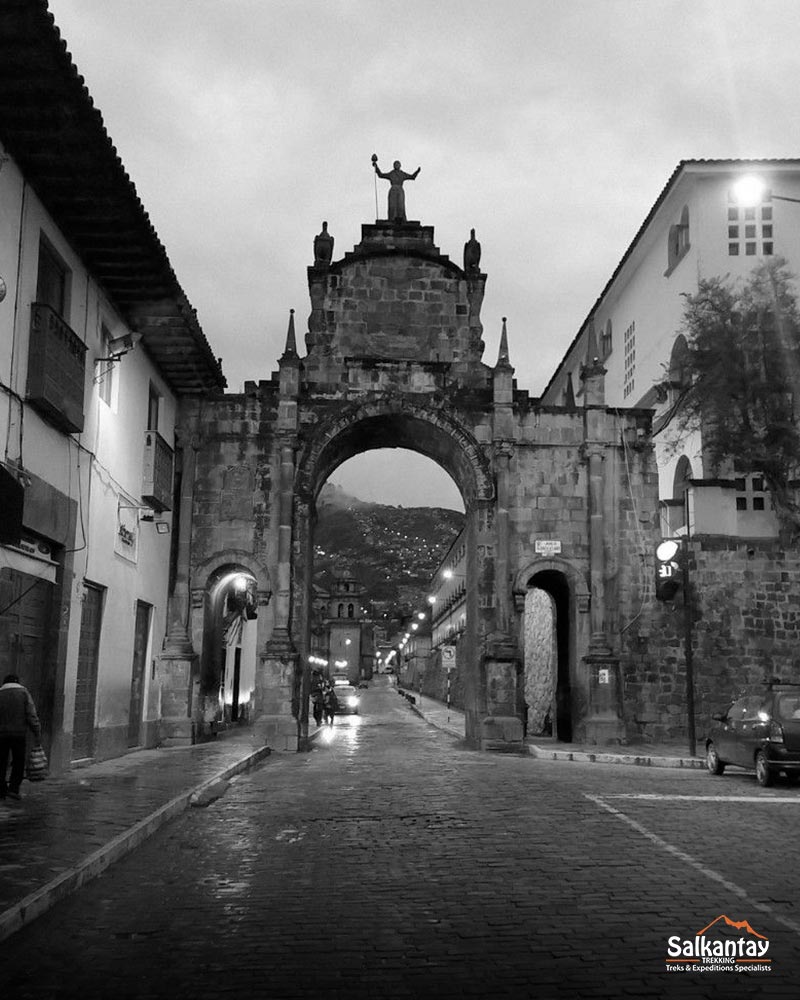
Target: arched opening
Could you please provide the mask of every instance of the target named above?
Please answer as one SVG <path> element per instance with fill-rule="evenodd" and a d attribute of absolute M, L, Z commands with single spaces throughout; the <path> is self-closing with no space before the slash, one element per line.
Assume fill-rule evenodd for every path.
<path fill-rule="evenodd" d="M 689 386 L 690 380 L 688 369 L 689 355 L 689 350 L 686 338 L 682 333 L 676 337 L 671 350 L 669 368 L 669 402 L 672 407 L 679 403 L 683 394 Z"/>
<path fill-rule="evenodd" d="M 675 500 L 685 501 L 685 492 L 689 485 L 689 481 L 692 477 L 692 471 L 691 464 L 687 456 L 682 455 L 676 464 L 674 476 L 672 498 Z"/>
<path fill-rule="evenodd" d="M 571 702 L 570 661 L 570 595 L 568 583 L 564 575 L 557 571 L 548 569 L 536 573 L 530 578 L 524 600 L 523 638 L 524 694 L 527 710 L 527 733 L 531 736 L 553 736 L 562 741 L 571 742 L 573 725 Z"/>
<path fill-rule="evenodd" d="M 295 537 L 302 541 L 298 550 L 307 554 L 307 565 L 295 576 L 304 579 L 303 591 L 294 590 L 294 624 L 304 691 L 308 692 L 308 656 L 331 660 L 319 648 L 326 632 L 313 619 L 313 608 L 325 607 L 319 596 L 320 581 L 318 573 L 326 546 L 320 544 L 318 529 L 321 506 L 329 501 L 322 488 L 330 482 L 349 481 L 347 462 L 385 461 L 387 453 L 398 468 L 424 460 L 428 472 L 403 475 L 404 486 L 415 481 L 425 495 L 413 506 L 451 506 L 455 483 L 460 522 L 457 529 L 438 539 L 417 537 L 407 524 L 404 509 L 413 505 L 404 491 L 401 495 L 396 479 L 386 476 L 389 492 L 382 498 L 393 511 L 396 547 L 408 560 L 394 569 L 401 577 L 399 591 L 393 595 L 381 592 L 375 577 L 366 579 L 367 559 L 359 567 L 360 603 L 353 602 L 353 625 L 361 624 L 360 676 L 364 677 L 364 653 L 367 646 L 372 670 L 395 673 L 413 688 L 444 698 L 447 674 L 433 640 L 437 603 L 427 603 L 435 573 L 459 536 L 463 540 L 464 558 L 461 567 L 465 579 L 476 573 L 478 512 L 493 496 L 492 480 L 478 446 L 458 426 L 447 426 L 448 417 L 438 410 L 425 415 L 401 408 L 394 399 L 370 404 L 357 413 L 343 416 L 324 434 L 320 434 L 298 463 L 299 502 L 295 506 Z M 458 689 L 463 697 L 465 711 L 473 710 L 473 729 L 477 729 L 479 644 L 477 592 L 463 594 L 463 634 L 459 636 Z M 446 501 L 438 501 L 427 491 L 436 473 L 446 476 L 452 488 Z M 361 483 L 372 498 L 380 476 L 362 477 L 347 489 L 358 490 Z M 419 562 L 423 543 L 426 547 L 424 580 L 410 571 Z M 299 699 L 301 724 L 308 705 L 301 689 Z M 344 601 L 347 621 L 349 608 Z"/>
<path fill-rule="evenodd" d="M 207 734 L 222 725 L 243 723 L 249 720 L 256 675 L 257 621 L 257 582 L 253 573 L 237 563 L 218 568 L 209 578 L 204 597 L 203 630 L 199 677 L 199 702 L 202 708 L 202 725 Z"/>

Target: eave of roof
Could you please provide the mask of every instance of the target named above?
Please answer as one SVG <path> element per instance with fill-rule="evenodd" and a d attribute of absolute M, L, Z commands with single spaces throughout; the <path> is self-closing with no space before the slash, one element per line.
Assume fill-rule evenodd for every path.
<path fill-rule="evenodd" d="M 658 211 L 677 182 L 682 173 L 694 167 L 707 167 L 711 169 L 731 167 L 742 167 L 750 169 L 767 165 L 778 166 L 782 165 L 800 167 L 800 160 L 791 158 L 741 159 L 686 159 L 679 162 L 634 237 L 564 354 L 549 382 L 540 395 L 540 399 L 544 399 L 559 375 L 567 358 L 573 350 L 591 323 L 602 302 L 635 251 Z"/>
<path fill-rule="evenodd" d="M 0 9 L 0 138 L 49 213 L 126 322 L 142 335 L 142 344 L 175 393 L 221 390 L 227 385 L 222 370 L 175 275 L 165 251 L 112 142 L 44 0 L 4 0 Z"/>

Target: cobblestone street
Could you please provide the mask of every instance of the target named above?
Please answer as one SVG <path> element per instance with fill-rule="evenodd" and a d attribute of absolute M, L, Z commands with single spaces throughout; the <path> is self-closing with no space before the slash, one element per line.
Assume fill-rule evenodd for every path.
<path fill-rule="evenodd" d="M 393 688 L 375 683 L 364 695 L 362 716 L 342 718 L 308 754 L 274 754 L 255 770 L 235 778 L 221 799 L 184 813 L 94 881 L 4 942 L 3 992 L 8 998 L 212 998 L 239 995 L 270 998 L 564 997 L 796 996 L 800 966 L 800 879 L 794 859 L 800 797 L 788 784 L 760 790 L 750 774 L 713 779 L 703 772 L 623 767 L 477 753 L 419 718 Z M 669 937 L 692 938 L 723 914 L 769 940 L 770 971 L 668 974 L 665 964 Z"/>

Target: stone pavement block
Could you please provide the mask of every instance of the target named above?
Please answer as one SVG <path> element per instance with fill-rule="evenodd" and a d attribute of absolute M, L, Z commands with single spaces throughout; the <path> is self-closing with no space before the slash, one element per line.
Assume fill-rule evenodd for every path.
<path fill-rule="evenodd" d="M 38 784 L 23 783 L 23 801 L 0 803 L 0 942 L 146 839 L 158 828 L 185 808 L 193 793 L 203 794 L 206 788 L 265 759 L 271 751 L 266 747 L 254 747 L 249 733 L 237 734 L 193 747 L 137 751 L 123 757 L 80 768 Z"/>

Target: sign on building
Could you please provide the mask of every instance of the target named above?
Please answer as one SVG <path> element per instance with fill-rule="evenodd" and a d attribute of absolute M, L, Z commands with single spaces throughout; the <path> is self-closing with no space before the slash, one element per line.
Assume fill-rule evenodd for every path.
<path fill-rule="evenodd" d="M 535 542 L 535 553 L 548 556 L 561 553 L 561 540 L 536 539 Z"/>

